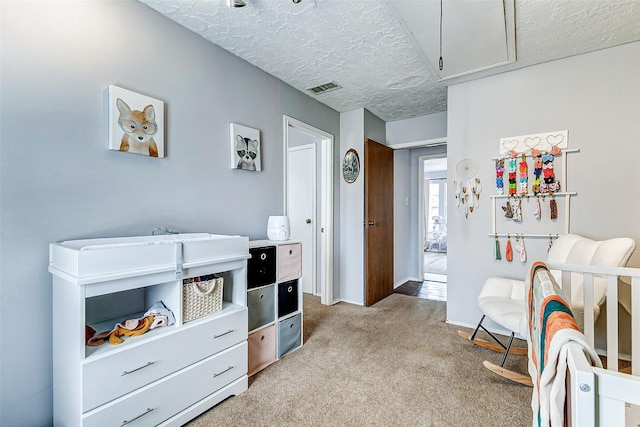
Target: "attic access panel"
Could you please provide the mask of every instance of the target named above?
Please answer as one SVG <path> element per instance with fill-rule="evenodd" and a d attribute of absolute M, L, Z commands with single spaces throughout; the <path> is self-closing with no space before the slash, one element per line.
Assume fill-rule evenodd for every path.
<path fill-rule="evenodd" d="M 515 9 L 514 0 L 442 0 L 442 46 L 443 70 L 439 70 L 440 44 L 440 1 L 419 1 L 393 0 L 392 4 L 401 22 L 410 34 L 415 45 L 440 80 L 448 80 L 514 62 L 516 58 L 515 37 Z"/>

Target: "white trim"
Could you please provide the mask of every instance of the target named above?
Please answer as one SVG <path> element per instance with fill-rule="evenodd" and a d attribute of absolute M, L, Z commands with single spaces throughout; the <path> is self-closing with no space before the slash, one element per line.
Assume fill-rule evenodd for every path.
<path fill-rule="evenodd" d="M 425 140 L 415 141 L 388 145 L 389 148 L 396 149 L 414 148 L 427 147 L 431 147 L 445 145 L 447 144 L 447 137 L 441 137 Z"/>
<path fill-rule="evenodd" d="M 333 196 L 334 192 L 333 185 L 334 155 L 333 157 L 334 136 L 322 130 L 291 117 L 284 115 L 283 120 L 284 155 L 283 168 L 284 208 L 285 216 L 288 211 L 287 182 L 288 128 L 293 127 L 321 139 L 321 198 L 322 220 L 321 228 L 325 231 L 321 233 L 321 267 L 323 271 L 323 278 L 321 300 L 322 305 L 331 305 L 335 303 L 333 293 L 333 259 L 334 255 L 333 222 L 334 215 Z"/>

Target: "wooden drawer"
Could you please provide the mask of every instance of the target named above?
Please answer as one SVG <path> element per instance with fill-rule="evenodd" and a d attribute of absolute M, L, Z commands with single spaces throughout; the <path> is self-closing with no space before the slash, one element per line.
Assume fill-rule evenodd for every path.
<path fill-rule="evenodd" d="M 287 319 L 283 320 L 278 323 L 278 358 L 280 358 L 301 346 L 301 315 L 298 314 Z"/>
<path fill-rule="evenodd" d="M 83 399 L 82 408 L 85 412 L 139 388 L 243 341 L 247 340 L 247 308 L 236 308 L 226 314 L 196 321 L 180 328 L 174 327 L 174 333 L 157 337 L 157 339 L 144 340 L 144 336 L 129 338 L 126 343 L 121 344 L 122 348 L 116 348 L 102 357 L 86 360 L 82 367 Z M 136 338 L 142 340 L 136 344 Z"/>
<path fill-rule="evenodd" d="M 249 335 L 248 340 L 248 374 L 251 375 L 265 368 L 276 360 L 276 324 L 257 331 Z"/>
<path fill-rule="evenodd" d="M 261 327 L 275 320 L 275 285 L 269 286 L 247 292 L 247 301 L 249 313 L 248 316 L 248 330 L 251 331 Z"/>
<path fill-rule="evenodd" d="M 298 279 L 278 284 L 278 317 L 283 317 L 298 310 L 299 302 L 298 283 Z"/>
<path fill-rule="evenodd" d="M 99 408 L 83 415 L 83 426 L 90 427 L 118 426 L 128 424 L 135 426 L 145 426 L 156 425 L 168 419 L 194 403 L 208 396 L 246 374 L 247 360 L 247 345 L 246 341 L 240 344 L 190 366 L 184 370 L 169 376 Z"/>
<path fill-rule="evenodd" d="M 296 279 L 301 277 L 302 263 L 301 264 L 302 249 L 300 243 L 295 243 L 293 244 L 279 245 L 277 249 L 278 255 L 278 270 L 277 281 L 280 282 Z"/>
<path fill-rule="evenodd" d="M 275 246 L 268 246 L 266 247 L 250 248 L 251 258 L 248 259 L 247 268 L 247 288 L 249 289 L 266 285 L 272 284 L 276 282 L 276 250 Z"/>

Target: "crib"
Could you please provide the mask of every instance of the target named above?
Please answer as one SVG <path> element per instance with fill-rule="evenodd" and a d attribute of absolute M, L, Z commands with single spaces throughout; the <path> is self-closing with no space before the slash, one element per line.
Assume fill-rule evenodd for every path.
<path fill-rule="evenodd" d="M 574 427 L 609 426 L 640 427 L 640 268 L 607 267 L 561 264 L 547 264 L 556 277 L 561 273 L 563 293 L 570 298 L 571 294 L 571 281 L 581 276 L 584 288 L 584 307 L 593 307 L 593 286 L 594 276 L 606 278 L 607 288 L 606 310 L 607 352 L 607 369 L 595 368 L 589 363 L 582 350 L 576 345 L 569 344 L 567 359 L 566 396 L 566 425 Z M 619 358 L 618 326 L 619 308 L 618 281 L 621 277 L 626 279 L 631 287 L 630 305 L 631 309 L 631 366 L 630 373 L 618 372 Z M 590 344 L 594 347 L 594 314 L 592 310 L 584 310 L 584 334 Z"/>

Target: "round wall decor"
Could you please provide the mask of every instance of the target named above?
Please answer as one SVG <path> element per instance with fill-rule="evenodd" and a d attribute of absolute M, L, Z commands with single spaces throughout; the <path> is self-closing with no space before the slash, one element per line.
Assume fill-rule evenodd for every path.
<path fill-rule="evenodd" d="M 355 149 L 349 149 L 345 154 L 343 161 L 342 168 L 344 180 L 348 183 L 353 183 L 357 178 L 359 174 L 360 168 L 360 162 L 359 157 Z"/>

